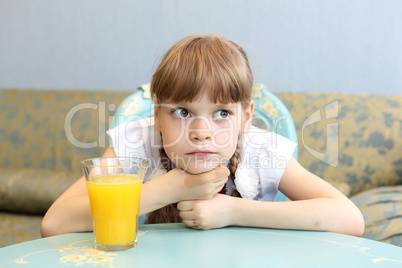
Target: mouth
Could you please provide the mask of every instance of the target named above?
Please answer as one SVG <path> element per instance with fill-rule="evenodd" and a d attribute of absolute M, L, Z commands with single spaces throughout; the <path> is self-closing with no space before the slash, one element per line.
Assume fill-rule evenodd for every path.
<path fill-rule="evenodd" d="M 199 158 L 211 156 L 211 155 L 215 154 L 214 152 L 201 150 L 197 150 L 186 154 L 187 155 L 195 157 L 199 157 Z"/>

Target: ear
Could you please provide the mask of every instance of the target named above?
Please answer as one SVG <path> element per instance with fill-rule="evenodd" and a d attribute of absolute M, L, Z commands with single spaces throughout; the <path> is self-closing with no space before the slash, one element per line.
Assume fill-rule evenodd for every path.
<path fill-rule="evenodd" d="M 157 99 L 155 97 L 154 102 L 154 123 L 155 129 L 159 132 L 161 132 L 160 117 L 160 113 L 159 115 L 160 109 L 159 104 Z"/>
<path fill-rule="evenodd" d="M 250 99 L 250 103 L 248 107 L 244 110 L 243 115 L 243 125 L 241 129 L 240 128 L 240 133 L 244 134 L 248 132 L 250 128 L 252 122 L 254 109 L 254 101 Z"/>

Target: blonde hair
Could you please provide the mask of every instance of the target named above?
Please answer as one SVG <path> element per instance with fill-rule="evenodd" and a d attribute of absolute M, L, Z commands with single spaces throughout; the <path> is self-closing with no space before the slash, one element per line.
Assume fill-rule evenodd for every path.
<path fill-rule="evenodd" d="M 205 35 L 195 35 L 184 38 L 178 42 L 166 52 L 152 78 L 151 83 L 151 97 L 156 98 L 159 103 L 166 101 L 183 102 L 190 102 L 195 101 L 205 93 L 207 93 L 211 101 L 227 104 L 241 102 L 243 107 L 249 105 L 252 95 L 253 77 L 247 56 L 243 49 L 235 43 L 218 35 L 207 34 Z M 173 205 L 170 205 L 150 213 L 147 216 L 147 223 L 155 223 L 176 222 L 181 221 Z M 231 174 L 231 179 L 234 180 L 234 175 L 237 167 L 240 162 L 240 140 L 237 149 L 229 162 Z M 169 169 L 170 165 L 165 161 L 168 157 L 162 147 L 160 150 L 160 156 L 165 168 Z M 235 190 L 234 195 L 239 196 Z"/>

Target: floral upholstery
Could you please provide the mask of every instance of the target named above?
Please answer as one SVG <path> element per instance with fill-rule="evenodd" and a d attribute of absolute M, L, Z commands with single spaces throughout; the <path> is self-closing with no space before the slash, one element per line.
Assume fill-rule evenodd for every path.
<path fill-rule="evenodd" d="M 101 154 L 106 147 L 106 136 L 105 129 L 107 130 L 109 122 L 109 117 L 113 115 L 115 108 L 129 92 L 114 91 L 39 91 L 29 90 L 25 91 L 11 90 L 0 91 L 0 131 L 1 135 L 0 144 L 2 149 L 0 153 L 0 166 L 7 168 L 23 168 L 42 169 L 58 171 L 65 171 L 81 173 L 80 161 L 88 157 Z M 71 129 L 71 135 L 67 137 L 65 129 Z M 90 148 L 80 148 L 81 143 Z M 76 142 L 75 146 L 71 141 Z"/>
<path fill-rule="evenodd" d="M 402 96 L 382 96 L 356 95 L 329 93 L 322 94 L 318 93 L 278 93 L 277 95 L 290 110 L 298 132 L 299 148 L 299 161 L 306 168 L 333 184 L 338 184 L 340 188 L 347 196 L 351 196 L 359 192 L 380 186 L 402 184 Z M 330 142 L 338 142 L 338 163 L 334 166 L 329 165 L 330 161 L 326 162 L 319 160 L 306 149 L 307 146 L 325 154 L 326 149 L 332 148 L 330 144 L 326 144 L 328 126 L 333 127 L 338 124 L 339 139 L 336 139 L 336 133 L 329 132 Z M 303 125 L 311 115 L 320 110 L 322 120 L 304 127 L 304 132 L 302 137 Z M 336 117 L 326 119 L 324 108 L 337 101 Z"/>
<path fill-rule="evenodd" d="M 318 93 L 278 93 L 277 95 L 290 110 L 298 132 L 299 148 L 299 161 L 303 166 L 332 184 L 350 198 L 361 210 L 365 219 L 366 230 L 363 237 L 402 246 L 402 103 L 402 96 L 388 96 L 356 95 L 329 93 L 322 94 Z M 324 161 L 318 159 L 311 153 L 312 149 L 321 153 L 320 157 L 328 150 L 335 154 L 333 145 L 325 143 L 337 143 L 338 153 L 337 161 L 323 157 Z M 320 110 L 321 120 L 311 124 L 305 124 L 309 117 Z M 338 131 L 331 131 L 336 125 Z M 326 136 L 330 137 L 327 141 Z"/>
<path fill-rule="evenodd" d="M 39 215 L 19 214 L 10 213 L 6 213 L 0 212 L 0 247 L 11 245 L 23 242 L 41 238 L 40 231 L 40 226 L 43 216 Z"/>
<path fill-rule="evenodd" d="M 80 160 L 101 155 L 105 149 L 106 143 L 105 129 L 107 129 L 115 108 L 130 92 L 118 91 L 48 91 L 26 90 L 1 90 L 0 95 L 0 247 L 40 237 L 40 222 L 45 212 L 58 196 L 82 175 Z M 65 129 L 70 130 L 70 141 L 67 137 Z M 79 148 L 83 145 L 92 148 Z"/>
<path fill-rule="evenodd" d="M 0 95 L 0 247 L 40 237 L 39 230 L 41 218 L 55 198 L 81 176 L 80 160 L 101 155 L 105 149 L 107 142 L 105 131 L 116 108 L 133 91 L 45 91 L 23 90 L 1 90 Z M 275 95 L 284 102 L 292 115 L 298 134 L 299 161 L 308 169 L 328 181 L 352 199 L 362 211 L 366 220 L 366 228 L 365 237 L 400 245 L 400 222 L 394 221 L 401 218 L 400 199 L 395 198 L 402 195 L 402 164 L 402 96 L 378 96 L 329 93 L 276 93 Z M 389 192 L 380 190 L 382 186 L 387 186 Z M 374 206 L 372 200 L 385 200 L 389 201 L 385 202 L 378 201 Z M 271 109 L 267 101 L 266 110 Z M 338 157 L 333 156 L 336 148 Z"/>
<path fill-rule="evenodd" d="M 370 239 L 381 241 L 397 245 L 402 247 L 402 185 L 394 186 L 380 187 L 365 191 L 352 197 L 352 201 L 359 207 L 365 217 L 366 230 L 363 236 Z"/>

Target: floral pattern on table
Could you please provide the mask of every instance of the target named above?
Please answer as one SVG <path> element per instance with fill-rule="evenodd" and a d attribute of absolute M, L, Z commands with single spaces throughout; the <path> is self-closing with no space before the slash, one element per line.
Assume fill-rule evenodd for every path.
<path fill-rule="evenodd" d="M 83 243 L 93 242 L 92 238 L 91 240 L 86 240 L 74 242 L 64 247 L 53 249 L 39 251 L 30 253 L 19 257 L 10 263 L 0 265 L 0 267 L 7 267 L 7 265 L 12 263 L 24 265 L 25 264 L 32 264 L 30 257 L 37 254 L 47 254 L 50 252 L 59 252 L 59 262 L 62 264 L 78 266 L 81 266 L 86 264 L 106 266 L 110 268 L 115 268 L 114 261 L 118 253 L 114 252 L 108 252 L 100 250 L 95 249 L 87 246 L 76 246 Z M 147 233 L 143 231 L 139 231 L 137 236 L 142 236 Z"/>
<path fill-rule="evenodd" d="M 35 252 L 27 254 L 16 259 L 13 262 L 17 264 L 30 264 L 31 262 L 29 259 L 30 256 L 37 254 L 43 253 L 47 253 L 50 251 L 59 252 L 60 256 L 59 261 L 63 264 L 72 264 L 76 266 L 80 266 L 86 264 L 92 264 L 96 265 L 99 264 L 106 265 L 111 268 L 114 268 L 114 258 L 117 254 L 98 250 L 84 246 L 85 247 L 78 247 L 74 245 L 84 242 L 93 241 L 91 240 L 86 240 L 84 241 L 78 241 L 68 245 L 68 246 L 58 249 L 53 249 Z M 0 266 L 5 268 L 6 266 Z"/>

